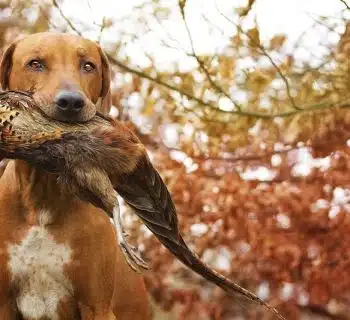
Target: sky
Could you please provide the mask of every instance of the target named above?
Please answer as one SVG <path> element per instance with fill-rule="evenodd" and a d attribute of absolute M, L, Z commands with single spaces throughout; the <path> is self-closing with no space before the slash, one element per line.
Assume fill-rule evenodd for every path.
<path fill-rule="evenodd" d="M 282 33 L 287 35 L 291 46 L 305 30 L 309 29 L 314 23 L 313 17 L 322 15 L 327 16 L 336 16 L 344 7 L 340 0 L 256 0 L 254 9 L 245 22 L 244 27 L 248 28 L 253 26 L 255 18 L 259 26 L 261 39 L 266 41 L 275 35 Z M 209 53 L 223 47 L 228 35 L 231 35 L 233 26 L 221 16 L 217 9 L 226 15 L 232 17 L 233 10 L 246 4 L 247 0 L 186 0 L 186 16 L 194 41 L 195 48 L 198 53 Z M 162 21 L 161 25 L 155 22 L 151 26 L 153 32 L 144 35 L 137 43 L 127 46 L 128 54 L 134 63 L 144 67 L 148 60 L 141 53 L 145 51 L 155 55 L 159 63 L 167 64 L 171 61 L 179 61 L 186 69 L 186 65 L 191 63 L 189 59 L 184 56 L 180 50 L 165 49 L 160 43 L 159 39 L 169 38 L 168 34 L 176 41 L 172 43 L 180 44 L 185 50 L 190 51 L 190 43 L 179 14 L 177 10 L 166 20 Z M 142 4 L 142 0 L 113 1 L 107 0 L 82 0 L 70 1 L 66 0 L 62 8 L 65 13 L 76 20 L 83 20 L 87 25 L 92 25 L 91 20 L 99 24 L 104 17 L 115 19 L 119 19 L 123 17 L 129 17 L 122 25 L 103 33 L 102 43 L 113 42 L 121 28 L 138 32 L 136 24 L 132 20 L 135 6 Z M 208 37 L 208 23 L 203 20 L 201 16 L 204 16 L 225 33 L 225 36 L 218 32 L 213 36 Z M 314 34 L 310 31 L 305 39 L 310 47 L 316 46 L 322 33 Z M 97 39 L 99 33 L 98 26 L 83 35 Z M 160 0 L 170 7 L 176 7 L 178 0 Z M 338 38 L 326 39 L 336 42 Z M 307 55 L 307 51 L 300 54 Z"/>
<path fill-rule="evenodd" d="M 258 22 L 262 31 L 262 37 L 270 37 L 274 34 L 279 33 L 286 33 L 292 37 L 297 37 L 306 29 L 312 25 L 313 21 L 307 14 L 313 14 L 329 16 L 335 14 L 345 7 L 339 0 L 257 0 L 255 6 Z M 115 1 L 105 0 L 82 0 L 70 1 L 66 0 L 63 9 L 72 16 L 82 18 L 87 21 L 93 20 L 97 22 L 101 21 L 103 17 L 109 17 L 115 19 L 126 16 L 132 15 L 133 8 L 143 2 L 142 0 Z M 223 19 L 215 13 L 215 2 L 222 12 L 227 13 L 236 7 L 244 6 L 247 1 L 243 0 L 187 0 L 186 9 L 193 25 L 197 24 L 200 13 L 204 13 L 214 21 Z M 177 25 L 177 20 L 173 24 L 169 24 L 171 28 L 170 32 L 180 37 L 182 36 L 180 30 Z M 200 27 L 193 33 L 204 40 L 206 35 L 201 33 Z M 162 2 L 171 6 L 177 3 L 177 0 L 163 0 Z M 231 5 L 235 2 L 235 6 Z"/>

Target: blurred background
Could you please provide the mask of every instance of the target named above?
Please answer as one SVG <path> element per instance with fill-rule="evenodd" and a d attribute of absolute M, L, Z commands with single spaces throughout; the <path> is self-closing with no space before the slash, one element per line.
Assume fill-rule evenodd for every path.
<path fill-rule="evenodd" d="M 48 30 L 75 33 L 99 42 L 108 54 L 113 70 L 113 106 L 110 114 L 124 121 L 137 132 L 147 147 L 151 158 L 170 189 L 177 207 L 181 228 L 187 241 L 205 262 L 279 309 L 290 319 L 350 319 L 350 19 L 350 3 L 346 0 L 137 0 L 119 1 L 97 0 L 0 0 L 0 51 L 20 35 Z M 240 304 L 178 263 L 139 222 L 134 216 L 126 211 L 124 218 L 132 238 L 152 267 L 144 276 L 155 310 L 154 320 L 200 319 L 205 320 L 271 319 L 271 315 L 257 306 Z"/>

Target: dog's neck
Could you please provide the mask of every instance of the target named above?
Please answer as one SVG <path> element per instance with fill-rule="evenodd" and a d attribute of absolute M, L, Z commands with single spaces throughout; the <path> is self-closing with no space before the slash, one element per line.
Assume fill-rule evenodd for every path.
<path fill-rule="evenodd" d="M 57 175 L 48 173 L 32 166 L 25 162 L 20 160 L 16 160 L 9 162 L 10 169 L 15 176 L 15 185 L 14 187 L 20 196 L 20 200 L 26 220 L 27 220 L 28 224 L 37 224 L 40 217 L 37 212 L 47 211 L 52 215 L 52 219 L 54 219 L 58 216 L 60 212 L 68 210 L 77 200 L 75 197 L 64 192 L 57 181 Z"/>

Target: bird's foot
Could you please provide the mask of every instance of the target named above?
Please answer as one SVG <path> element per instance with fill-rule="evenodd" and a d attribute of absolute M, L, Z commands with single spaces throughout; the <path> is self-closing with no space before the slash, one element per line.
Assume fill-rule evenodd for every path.
<path fill-rule="evenodd" d="M 128 264 L 135 272 L 139 272 L 140 273 L 149 269 L 149 267 L 147 263 L 139 256 L 137 251 L 135 247 L 128 244 L 127 242 L 123 241 L 119 241 L 119 245 L 121 248 L 124 255 L 125 259 Z"/>
<path fill-rule="evenodd" d="M 148 265 L 140 256 L 136 248 L 128 243 L 127 239 L 128 235 L 125 231 L 122 225 L 120 213 L 120 209 L 118 199 L 114 208 L 113 209 L 113 218 L 116 229 L 118 239 L 118 243 L 124 255 L 124 257 L 129 266 L 136 272 L 140 273 L 149 269 Z"/>

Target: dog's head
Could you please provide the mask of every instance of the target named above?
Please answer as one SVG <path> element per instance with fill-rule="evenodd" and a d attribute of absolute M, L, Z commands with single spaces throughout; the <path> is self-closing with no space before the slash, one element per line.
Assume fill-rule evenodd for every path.
<path fill-rule="evenodd" d="M 96 43 L 78 36 L 55 33 L 39 33 L 30 35 L 12 44 L 5 52 L 1 61 L 0 82 L 3 90 L 9 89 L 32 92 L 36 102 L 47 116 L 59 120 L 69 122 L 86 122 L 95 115 L 96 111 L 107 112 L 110 106 L 110 70 L 107 58 L 101 49 Z"/>

